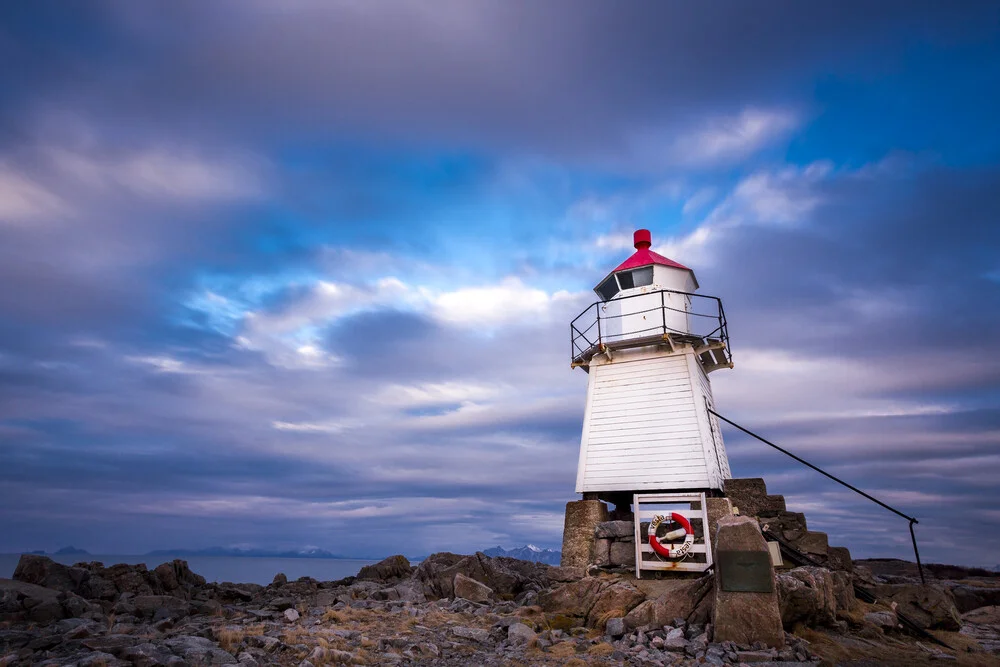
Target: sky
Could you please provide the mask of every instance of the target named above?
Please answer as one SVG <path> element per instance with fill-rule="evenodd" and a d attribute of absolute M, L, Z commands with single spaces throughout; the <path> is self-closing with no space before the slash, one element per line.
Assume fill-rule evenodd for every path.
<path fill-rule="evenodd" d="M 318 547 L 357 557 L 533 544 L 559 549 L 565 503 L 573 499 L 587 375 L 570 367 L 568 322 L 596 299 L 592 288 L 631 252 L 631 232 L 648 227 L 656 251 L 695 269 L 703 292 L 724 299 L 736 368 L 711 374 L 718 411 L 921 520 L 916 529 L 924 561 L 996 566 L 1000 537 L 1000 8 L 994 3 L 893 2 L 621 3 L 591 0 L 514 1 L 40 2 L 0 6 L 0 312 L 0 552 L 78 546 L 97 554 L 238 545 L 272 548 Z M 857 557 L 912 557 L 906 522 L 731 429 L 724 432 L 734 476 L 757 476 Z"/>

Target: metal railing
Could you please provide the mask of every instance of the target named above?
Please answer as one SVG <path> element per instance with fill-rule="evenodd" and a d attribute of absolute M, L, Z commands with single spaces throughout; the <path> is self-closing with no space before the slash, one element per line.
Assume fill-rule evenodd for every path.
<path fill-rule="evenodd" d="M 606 345 L 652 336 L 663 335 L 689 336 L 723 342 L 728 349 L 729 343 L 728 326 L 721 299 L 713 296 L 663 289 L 595 302 L 577 316 L 571 323 L 571 359 L 575 361 L 586 355 L 599 351 Z M 645 318 L 649 326 L 638 329 L 621 330 L 620 324 L 616 333 L 614 324 L 619 323 L 626 318 L 651 314 L 656 315 Z M 636 299 L 652 301 L 654 305 L 640 310 L 627 310 L 627 306 Z M 667 303 L 672 300 L 669 295 L 683 296 L 683 309 Z M 607 307 L 613 303 L 621 313 L 607 314 Z M 684 326 L 679 328 L 677 314 L 683 314 Z M 658 295 L 659 304 L 654 303 Z"/>
<path fill-rule="evenodd" d="M 918 549 L 913 526 L 920 521 L 894 508 L 852 485 L 840 479 L 764 438 L 727 418 L 710 408 L 707 408 L 708 412 L 746 434 L 764 443 L 847 488 L 875 503 L 887 510 L 909 521 L 909 532 L 922 584 L 926 583 Z"/>

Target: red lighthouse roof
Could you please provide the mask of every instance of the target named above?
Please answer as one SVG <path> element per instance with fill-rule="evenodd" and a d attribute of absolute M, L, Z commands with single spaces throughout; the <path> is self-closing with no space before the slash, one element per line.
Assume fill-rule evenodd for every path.
<path fill-rule="evenodd" d="M 634 244 L 636 252 L 612 271 L 612 273 L 628 269 L 657 264 L 679 269 L 691 271 L 691 269 L 681 264 L 650 250 L 651 242 L 651 235 L 648 229 L 639 229 L 634 234 Z"/>

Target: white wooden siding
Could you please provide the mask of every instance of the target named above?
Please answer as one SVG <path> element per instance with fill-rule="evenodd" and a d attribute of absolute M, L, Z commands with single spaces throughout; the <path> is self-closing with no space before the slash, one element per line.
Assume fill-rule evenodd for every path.
<path fill-rule="evenodd" d="M 731 478 L 731 472 L 723 440 L 719 421 L 716 416 L 708 414 L 708 418 L 711 430 L 712 438 L 712 443 L 715 449 L 717 464 L 720 468 L 719 475 L 722 480 Z M 697 378 L 702 391 L 708 402 L 708 407 L 714 408 L 714 401 L 711 386 L 708 377 L 700 363 L 697 365 L 698 369 Z"/>
<path fill-rule="evenodd" d="M 678 353 L 631 360 L 625 359 L 591 366 L 577 485 L 577 492 L 656 489 L 708 488 L 712 486 L 705 448 L 703 390 L 692 376 L 688 358 L 690 354 Z"/>

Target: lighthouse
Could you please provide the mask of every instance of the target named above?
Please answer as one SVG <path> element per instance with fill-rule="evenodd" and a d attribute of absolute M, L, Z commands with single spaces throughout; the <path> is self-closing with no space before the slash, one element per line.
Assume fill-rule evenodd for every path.
<path fill-rule="evenodd" d="M 700 286 L 692 269 L 652 251 L 650 231 L 642 229 L 634 233 L 635 252 L 600 281 L 594 290 L 599 299 L 571 322 L 572 366 L 588 372 L 588 387 L 575 490 L 587 500 L 602 500 L 627 507 L 635 493 L 694 491 L 712 494 L 723 489 L 723 482 L 731 476 L 718 420 L 708 411 L 715 408 L 709 376 L 714 371 L 733 367 L 724 310 L 720 298 L 696 293 Z"/>

